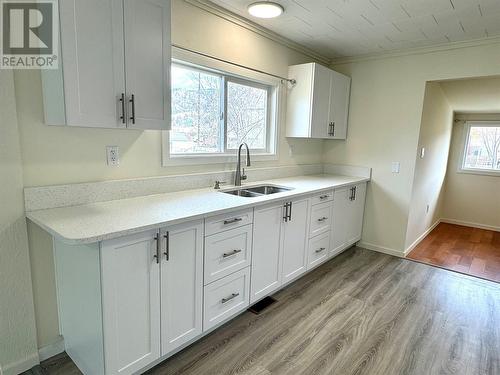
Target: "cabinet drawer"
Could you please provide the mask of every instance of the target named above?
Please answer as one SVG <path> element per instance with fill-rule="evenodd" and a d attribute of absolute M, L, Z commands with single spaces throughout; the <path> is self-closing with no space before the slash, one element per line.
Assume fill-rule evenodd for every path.
<path fill-rule="evenodd" d="M 253 223 L 253 209 L 231 212 L 207 218 L 205 221 L 205 234 L 206 236 L 242 226 Z"/>
<path fill-rule="evenodd" d="M 330 231 L 331 228 L 333 203 L 331 202 L 318 205 L 312 207 L 311 212 L 311 219 L 309 237 L 313 237 L 318 235 L 322 233 Z"/>
<path fill-rule="evenodd" d="M 204 289 L 204 319 L 203 330 L 206 331 L 248 307 L 249 303 L 250 271 L 248 267 L 207 285 Z"/>
<path fill-rule="evenodd" d="M 308 270 L 323 262 L 328 259 L 329 255 L 330 237 L 330 231 L 320 235 L 309 240 L 309 244 L 308 251 Z"/>
<path fill-rule="evenodd" d="M 314 205 L 322 203 L 329 202 L 333 200 L 333 191 L 334 190 L 330 191 L 323 192 L 312 197 L 311 200 L 311 204 Z"/>
<path fill-rule="evenodd" d="M 217 280 L 234 272 L 249 266 L 251 261 L 252 237 L 252 229 L 253 225 L 250 224 L 242 227 L 233 229 L 209 236 L 205 238 L 204 271 L 204 279 L 205 285 Z"/>

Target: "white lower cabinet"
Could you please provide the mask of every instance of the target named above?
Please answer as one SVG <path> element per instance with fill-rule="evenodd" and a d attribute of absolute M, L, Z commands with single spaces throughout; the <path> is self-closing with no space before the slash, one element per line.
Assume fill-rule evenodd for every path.
<path fill-rule="evenodd" d="M 104 358 L 106 374 L 132 374 L 164 355 L 176 349 L 202 333 L 203 269 L 203 221 L 197 221 L 128 236 L 114 240 L 105 241 L 101 244 L 103 329 L 104 337 Z"/>
<path fill-rule="evenodd" d="M 205 287 L 204 292 L 204 322 L 203 326 L 205 331 L 209 330 L 215 326 L 245 309 L 249 306 L 250 274 L 249 268 L 245 268 L 210 284 Z"/>
<path fill-rule="evenodd" d="M 159 231 L 153 230 L 103 242 L 101 248 L 102 310 L 103 318 L 104 352 L 105 374 L 131 374 L 139 370 L 160 357 L 160 266 L 156 257 L 157 251 L 155 238 Z"/>
<path fill-rule="evenodd" d="M 327 260 L 329 256 L 330 238 L 330 232 L 327 232 L 310 239 L 308 249 L 308 259 L 307 268 L 308 270 L 313 268 Z"/>
<path fill-rule="evenodd" d="M 350 186 L 335 190 L 334 195 L 333 213 L 332 234 L 330 249 L 330 257 L 337 254 L 348 246 L 353 244 L 361 239 L 365 199 L 366 193 L 366 183 L 362 183 L 356 185 Z"/>
<path fill-rule="evenodd" d="M 318 195 L 237 211 L 176 225 L 160 228 L 88 245 L 67 245 L 56 239 L 55 245 L 60 321 L 65 343 L 65 349 L 84 374 L 101 375 L 125 375 L 137 373 L 172 354 L 243 311 L 250 305 L 275 292 L 285 285 L 342 251 L 360 239 L 366 190 L 366 182 Z"/>
<path fill-rule="evenodd" d="M 284 208 L 282 204 L 277 205 L 273 204 L 267 206 L 256 208 L 254 214 L 253 248 L 251 273 L 252 272 L 250 296 L 250 302 L 253 303 L 277 290 L 281 285 L 282 256 L 281 235 L 281 229 L 284 218 Z"/>
<path fill-rule="evenodd" d="M 290 206 L 288 215 L 289 219 L 284 221 L 282 229 L 283 262 L 282 271 L 282 282 L 287 283 L 295 279 L 307 271 L 307 248 L 309 217 L 309 199 L 302 199 L 300 200 L 292 201 Z"/>
<path fill-rule="evenodd" d="M 161 273 L 161 355 L 165 355 L 193 339 L 202 333 L 203 270 L 203 221 L 169 227 L 160 231 L 162 240 Z"/>

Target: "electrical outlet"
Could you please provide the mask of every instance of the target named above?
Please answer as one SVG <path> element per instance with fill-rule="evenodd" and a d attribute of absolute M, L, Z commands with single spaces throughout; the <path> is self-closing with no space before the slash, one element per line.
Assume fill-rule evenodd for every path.
<path fill-rule="evenodd" d="M 400 171 L 400 162 L 392 162 L 391 167 L 392 174 L 393 173 L 399 173 Z"/>
<path fill-rule="evenodd" d="M 107 164 L 109 166 L 119 166 L 119 150 L 118 146 L 106 146 Z"/>

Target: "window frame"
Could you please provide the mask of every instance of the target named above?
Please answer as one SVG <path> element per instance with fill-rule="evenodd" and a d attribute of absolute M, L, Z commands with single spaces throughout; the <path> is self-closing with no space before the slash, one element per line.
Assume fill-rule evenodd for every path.
<path fill-rule="evenodd" d="M 466 168 L 465 166 L 467 151 L 469 145 L 471 128 L 476 127 L 500 127 L 500 121 L 466 121 L 464 124 L 462 139 L 462 145 L 459 163 L 458 164 L 458 173 L 470 174 L 491 176 L 500 177 L 500 170 L 487 169 L 475 168 Z"/>
<path fill-rule="evenodd" d="M 224 101 L 223 106 L 223 119 L 220 120 L 223 127 L 222 152 L 212 153 L 196 153 L 170 154 L 170 131 L 163 131 L 162 140 L 162 163 L 164 167 L 168 166 L 202 164 L 220 164 L 234 162 L 237 156 L 237 149 L 227 149 L 227 82 L 232 82 L 258 88 L 268 89 L 266 129 L 266 149 L 251 149 L 252 160 L 257 161 L 278 160 L 278 152 L 280 124 L 284 116 L 283 111 L 283 96 L 284 90 L 280 80 L 266 75 L 254 72 L 189 52 L 174 48 L 172 63 L 210 74 L 220 75 L 222 79 L 222 97 Z"/>

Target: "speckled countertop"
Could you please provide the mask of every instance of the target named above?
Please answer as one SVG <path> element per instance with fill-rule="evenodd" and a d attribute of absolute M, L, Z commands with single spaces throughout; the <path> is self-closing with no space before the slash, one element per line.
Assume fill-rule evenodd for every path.
<path fill-rule="evenodd" d="M 241 197 L 222 193 L 211 188 L 184 191 L 180 192 L 161 194 L 75 206 L 40 210 L 28 212 L 26 217 L 59 239 L 67 243 L 76 244 L 92 243 L 166 225 L 170 225 L 232 211 L 280 201 L 294 197 L 323 191 L 370 180 L 367 178 L 336 175 L 316 175 L 314 176 L 302 176 L 249 183 L 246 187 L 264 184 L 270 184 L 283 186 L 294 189 L 286 192 L 256 197 Z M 230 188 L 225 186 L 223 190 Z"/>

